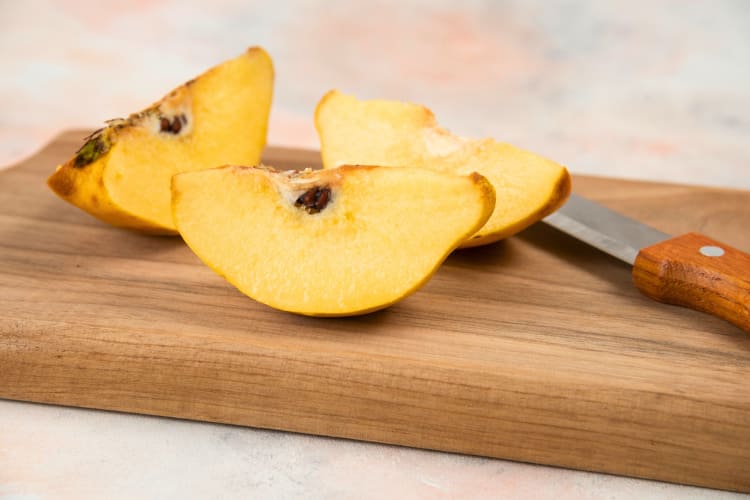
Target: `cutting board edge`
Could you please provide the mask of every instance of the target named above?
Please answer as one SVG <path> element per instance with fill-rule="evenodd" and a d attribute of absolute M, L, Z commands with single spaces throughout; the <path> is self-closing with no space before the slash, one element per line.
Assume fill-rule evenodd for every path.
<path fill-rule="evenodd" d="M 77 333 L 51 341 L 47 335 L 35 335 L 33 343 L 19 331 L 17 343 L 10 331 L 3 343 L 12 349 L 0 349 L 0 398 L 7 399 L 204 421 L 375 442 L 520 461 L 750 493 L 750 476 L 740 477 L 742 463 L 750 463 L 750 449 L 717 450 L 716 440 L 726 443 L 750 442 L 750 425 L 744 425 L 745 439 L 727 422 L 702 421 L 702 434 L 691 446 L 690 458 L 685 458 L 682 437 L 695 429 L 690 415 L 711 415 L 714 407 L 711 401 L 694 401 L 692 397 L 633 391 L 628 395 L 608 381 L 594 381 L 584 386 L 580 380 L 555 379 L 543 390 L 510 374 L 479 373 L 470 367 L 413 366 L 401 360 L 375 358 L 365 367 L 354 356 L 343 354 L 321 369 L 321 360 L 294 349 L 228 344 L 212 350 L 202 347 L 201 338 L 181 339 L 170 335 L 156 335 L 146 357 L 140 344 L 114 348 L 108 335 Z M 605 441 L 590 435 L 596 418 L 616 423 L 627 418 L 641 423 L 634 433 L 612 426 Z M 666 408 L 682 407 L 686 415 L 671 415 Z M 234 367 L 232 372 L 216 373 L 216 366 Z M 24 350 L 13 354 L 13 346 L 25 341 Z M 549 402 L 549 393 L 559 394 L 558 401 Z M 314 381 L 322 376 L 329 381 L 323 385 Z M 34 328 L 30 321 L 24 328 Z"/>

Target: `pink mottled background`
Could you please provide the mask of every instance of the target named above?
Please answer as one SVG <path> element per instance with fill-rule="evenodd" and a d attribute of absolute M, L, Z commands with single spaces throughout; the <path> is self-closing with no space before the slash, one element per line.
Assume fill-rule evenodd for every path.
<path fill-rule="evenodd" d="M 186 79 L 255 43 L 265 46 L 276 60 L 277 82 L 269 136 L 270 143 L 316 147 L 317 139 L 311 120 L 316 101 L 333 87 L 363 97 L 382 97 L 420 102 L 432 108 L 444 126 L 463 136 L 493 136 L 566 163 L 574 172 L 750 188 L 750 62 L 750 4 L 743 1 L 516 1 L 432 2 L 370 1 L 287 2 L 214 0 L 208 4 L 173 0 L 93 2 L 61 1 L 0 2 L 0 67 L 4 68 L 0 85 L 0 165 L 11 163 L 32 152 L 62 128 L 99 125 L 105 120 L 140 109 Z"/>
<path fill-rule="evenodd" d="M 277 77 L 269 143 L 317 147 L 312 115 L 317 100 L 332 87 L 367 98 L 383 97 L 424 103 L 433 109 L 443 125 L 462 136 L 493 136 L 565 163 L 574 172 L 750 189 L 750 1 L 622 0 L 394 1 L 255 1 L 119 0 L 104 2 L 76 0 L 0 1 L 0 168 L 28 156 L 62 129 L 99 126 L 105 120 L 140 109 L 199 72 L 256 44 L 264 46 L 275 59 Z M 210 424 L 0 401 L 0 498 L 247 498 L 421 498 L 690 499 L 741 498 L 736 494 L 505 461 Z"/>

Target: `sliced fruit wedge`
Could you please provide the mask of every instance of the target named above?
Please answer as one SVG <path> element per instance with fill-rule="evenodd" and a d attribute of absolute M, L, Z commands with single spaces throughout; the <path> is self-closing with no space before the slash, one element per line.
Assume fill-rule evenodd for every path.
<path fill-rule="evenodd" d="M 340 316 L 367 313 L 390 305 L 416 291 L 429 279 L 452 250 L 484 224 L 494 209 L 495 197 L 491 184 L 479 174 L 463 176 L 418 168 L 359 167 L 347 166 L 327 170 L 279 171 L 266 167 L 225 167 L 176 175 L 172 182 L 172 209 L 175 223 L 186 243 L 202 261 L 252 299 L 281 310 L 313 316 Z"/>
<path fill-rule="evenodd" d="M 568 197 L 571 189 L 571 178 L 566 168 L 548 159 L 492 139 L 467 139 L 456 136 L 439 126 L 432 112 L 424 106 L 385 100 L 361 100 L 334 90 L 326 94 L 318 104 L 315 115 L 315 123 L 320 139 L 324 168 L 333 168 L 345 164 L 422 167 L 459 174 L 478 172 L 487 178 L 494 186 L 497 196 L 496 208 L 487 224 L 462 243 L 460 247 L 471 247 L 491 243 L 515 234 L 559 208 Z"/>
<path fill-rule="evenodd" d="M 205 169 L 228 163 L 258 164 L 265 141 L 273 88 L 273 66 L 269 55 L 261 48 L 254 46 L 238 57 L 220 64 L 176 89 L 150 107 L 127 118 L 111 120 L 106 127 L 91 135 L 77 153 L 48 179 L 48 186 L 62 198 L 104 221 L 114 225 L 155 233 L 176 234 L 171 215 L 170 200 L 170 179 L 177 172 Z"/>

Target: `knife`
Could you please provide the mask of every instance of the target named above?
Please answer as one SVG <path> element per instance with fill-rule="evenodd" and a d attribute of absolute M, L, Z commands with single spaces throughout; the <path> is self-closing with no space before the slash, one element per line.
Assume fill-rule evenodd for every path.
<path fill-rule="evenodd" d="M 673 237 L 637 221 L 624 216 L 585 198 L 572 194 L 567 202 L 557 211 L 544 219 L 546 223 L 633 266 L 632 276 L 635 286 L 645 295 L 658 301 L 687 307 L 705 312 L 728 321 L 750 333 L 750 255 L 700 234 L 694 233 Z"/>

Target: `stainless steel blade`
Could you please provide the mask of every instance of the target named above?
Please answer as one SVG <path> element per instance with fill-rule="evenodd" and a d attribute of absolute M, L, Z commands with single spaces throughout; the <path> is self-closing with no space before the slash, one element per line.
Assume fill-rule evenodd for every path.
<path fill-rule="evenodd" d="M 642 223 L 624 216 L 597 203 L 576 195 L 572 193 L 566 204 L 557 211 L 544 219 L 546 223 L 615 257 L 632 265 L 640 249 L 665 240 L 670 236 Z"/>

